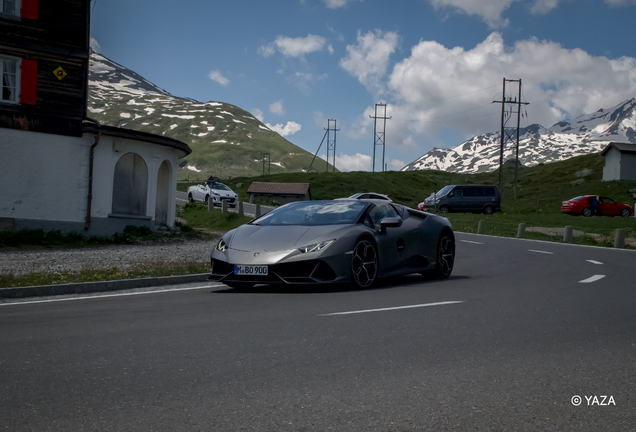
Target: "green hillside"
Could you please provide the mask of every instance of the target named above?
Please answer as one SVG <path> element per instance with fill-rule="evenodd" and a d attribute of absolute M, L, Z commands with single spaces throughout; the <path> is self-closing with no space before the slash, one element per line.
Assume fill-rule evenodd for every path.
<path fill-rule="evenodd" d="M 270 173 L 301 172 L 310 166 L 313 155 L 290 142 L 277 133 L 270 130 L 251 114 L 234 105 L 215 102 L 201 103 L 187 99 L 149 94 L 133 96 L 125 93 L 119 94 L 118 98 L 99 96 L 91 93 L 89 105 L 92 111 L 91 116 L 103 124 L 168 136 L 179 140 L 189 145 L 194 152 L 182 161 L 183 168 L 179 172 L 178 179 L 206 179 L 211 175 L 223 178 L 242 176 L 246 177 L 261 175 L 263 171 L 263 154 L 268 153 Z M 199 172 L 186 168 L 188 166 L 196 168 Z M 327 164 L 323 160 L 321 170 Z"/>
<path fill-rule="evenodd" d="M 633 203 L 634 199 L 628 190 L 636 187 L 636 183 L 624 182 L 602 182 L 604 159 L 599 153 L 571 158 L 565 161 L 539 165 L 531 168 L 520 167 L 517 200 L 513 199 L 514 166 L 504 166 L 504 181 L 502 205 L 504 212 L 517 214 L 538 213 L 560 213 L 560 205 L 562 201 L 579 195 L 596 193 L 606 195 L 623 202 Z M 329 199 L 348 196 L 357 192 L 370 191 L 387 194 L 396 202 L 414 207 L 432 192 L 450 184 L 497 184 L 499 174 L 498 170 L 490 173 L 472 174 L 458 174 L 441 171 L 424 170 L 420 171 L 373 173 L 369 172 L 319 173 L 304 174 L 298 173 L 281 174 L 251 178 L 234 178 L 227 183 L 238 192 L 243 200 L 248 200 L 246 191 L 252 181 L 275 182 L 310 182 L 312 199 Z M 585 170 L 591 170 L 590 174 L 580 177 L 576 175 L 586 174 Z"/>

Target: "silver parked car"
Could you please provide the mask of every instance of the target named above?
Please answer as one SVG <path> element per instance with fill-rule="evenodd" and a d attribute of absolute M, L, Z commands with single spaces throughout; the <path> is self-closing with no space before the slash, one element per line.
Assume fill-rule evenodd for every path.
<path fill-rule="evenodd" d="M 411 273 L 433 274 L 446 279 L 451 273 L 454 265 L 455 241 L 450 222 L 445 218 L 416 210 L 384 200 L 339 199 L 326 201 L 303 201 L 286 204 L 225 234 L 211 252 L 211 279 L 220 281 L 233 288 L 245 289 L 257 284 L 285 283 L 290 284 L 351 283 L 358 287 L 370 287 L 378 278 Z"/>
<path fill-rule="evenodd" d="M 188 189 L 188 202 L 200 201 L 207 204 L 211 198 L 213 205 L 221 205 L 223 201 L 226 201 L 230 207 L 235 207 L 238 202 L 238 195 L 234 192 L 226 185 L 217 181 L 209 180 L 207 182 L 197 185 L 190 186 Z"/>

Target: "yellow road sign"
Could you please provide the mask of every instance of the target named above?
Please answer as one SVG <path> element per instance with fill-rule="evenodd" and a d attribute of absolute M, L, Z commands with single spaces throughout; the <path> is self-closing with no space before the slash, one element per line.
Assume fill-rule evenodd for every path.
<path fill-rule="evenodd" d="M 62 80 L 63 78 L 67 76 L 67 72 L 60 66 L 53 71 L 54 75 L 59 79 L 57 80 Z"/>

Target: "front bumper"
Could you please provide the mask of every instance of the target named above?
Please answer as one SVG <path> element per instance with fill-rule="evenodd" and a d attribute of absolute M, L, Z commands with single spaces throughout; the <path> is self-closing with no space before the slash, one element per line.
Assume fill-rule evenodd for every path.
<path fill-rule="evenodd" d="M 337 276 L 335 271 L 330 265 L 323 261 L 318 259 L 314 260 L 300 261 L 268 265 L 268 276 L 250 275 L 234 275 L 234 264 L 212 258 L 211 261 L 211 276 L 207 279 L 223 282 L 270 284 L 318 284 L 346 282 L 349 278 L 347 277 Z"/>

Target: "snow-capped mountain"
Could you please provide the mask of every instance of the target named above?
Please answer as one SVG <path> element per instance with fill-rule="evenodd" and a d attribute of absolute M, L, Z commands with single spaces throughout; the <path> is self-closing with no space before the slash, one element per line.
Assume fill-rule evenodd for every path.
<path fill-rule="evenodd" d="M 548 129 L 536 124 L 520 129 L 519 148 L 519 160 L 521 164 L 528 166 L 564 160 L 573 157 L 601 151 L 611 141 L 636 144 L 636 97 L 609 109 L 602 109 L 592 114 L 582 116 L 573 120 L 560 122 Z M 499 167 L 500 147 L 500 132 L 477 136 L 451 149 L 433 149 L 405 167 L 400 171 L 407 171 L 428 169 L 462 173 L 472 173 L 493 171 Z M 504 160 L 514 160 L 515 156 L 514 142 L 508 141 L 504 153 Z"/>
<path fill-rule="evenodd" d="M 313 155 L 288 141 L 269 128 L 247 111 L 231 104 L 213 101 L 202 103 L 189 98 L 176 97 L 132 71 L 100 54 L 92 53 L 89 74 L 88 115 L 103 124 L 172 137 L 188 144 L 194 150 L 181 165 L 180 178 L 206 178 L 211 175 L 223 178 L 261 175 L 263 171 L 263 158 L 267 155 L 269 162 L 268 167 L 271 173 L 294 172 L 304 171 L 311 163 Z"/>

